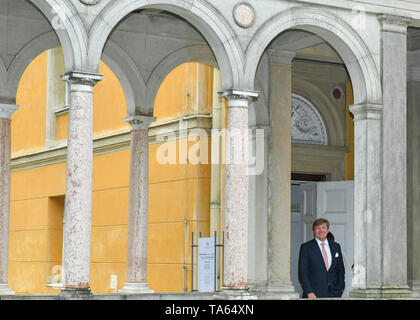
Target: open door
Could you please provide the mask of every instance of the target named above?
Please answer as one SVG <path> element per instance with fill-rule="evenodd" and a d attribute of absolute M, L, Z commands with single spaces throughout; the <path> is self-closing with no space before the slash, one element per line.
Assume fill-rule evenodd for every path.
<path fill-rule="evenodd" d="M 352 278 L 353 274 L 351 268 L 353 264 L 354 252 L 354 216 L 353 212 L 354 196 L 354 181 L 337 181 L 333 182 L 307 182 L 295 184 L 292 188 L 292 205 L 296 200 L 298 194 L 300 203 L 292 206 L 292 225 L 291 246 L 292 282 L 297 292 L 302 292 L 299 282 L 297 273 L 299 249 L 302 243 L 313 239 L 312 223 L 318 218 L 326 218 L 330 223 L 330 231 L 334 235 L 335 241 L 339 243 L 341 247 L 346 271 L 345 278 L 345 290 L 342 297 L 348 297 L 351 290 Z"/>
<path fill-rule="evenodd" d="M 328 220 L 330 224 L 330 231 L 333 235 L 335 239 L 341 246 L 346 273 L 345 276 L 345 290 L 342 297 L 348 297 L 352 287 L 352 280 L 353 274 L 351 268 L 353 264 L 354 252 L 354 181 L 339 181 L 335 182 L 317 182 L 317 218 L 323 218 Z"/>
<path fill-rule="evenodd" d="M 300 184 L 301 216 L 302 214 L 302 237 L 303 235 L 302 243 L 304 243 L 312 239 L 313 239 L 312 224 L 316 220 L 317 216 L 317 182 L 312 182 L 308 183 Z"/>

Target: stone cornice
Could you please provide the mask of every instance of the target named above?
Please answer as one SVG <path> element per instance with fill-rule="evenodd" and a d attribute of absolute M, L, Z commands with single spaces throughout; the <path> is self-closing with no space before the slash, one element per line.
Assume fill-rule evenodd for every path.
<path fill-rule="evenodd" d="M 350 111 L 354 116 L 354 121 L 361 120 L 380 120 L 382 117 L 383 110 L 383 106 L 382 105 L 370 104 L 361 104 L 359 105 L 352 105 L 349 107 Z"/>
<path fill-rule="evenodd" d="M 182 119 L 184 126 L 180 129 L 179 123 L 181 119 L 179 119 L 163 123 L 152 124 L 149 128 L 149 136 L 148 140 L 150 145 L 163 143 L 156 138 L 162 133 L 162 130 L 173 133 L 171 136 L 167 135 L 165 141 L 174 141 L 180 138 L 190 137 L 195 135 L 194 129 L 201 129 L 206 131 L 210 137 L 210 133 L 212 120 L 211 116 L 198 115 L 186 117 Z M 17 171 L 26 170 L 49 165 L 66 162 L 67 158 L 67 146 L 64 141 L 64 144 L 58 147 L 23 155 L 12 156 L 11 167 L 11 171 Z M 131 141 L 131 130 L 96 138 L 93 140 L 93 155 L 95 156 L 122 151 L 129 150 Z"/>
<path fill-rule="evenodd" d="M 398 33 L 407 34 L 407 28 L 410 23 L 412 19 L 408 17 L 394 15 L 388 14 L 378 14 L 377 16 L 382 25 L 382 30 L 384 31 Z"/>
<path fill-rule="evenodd" d="M 295 57 L 296 56 L 296 52 L 292 51 L 279 50 L 273 49 L 268 49 L 269 63 L 272 64 L 285 65 L 290 66 L 292 65 L 292 61 Z"/>
<path fill-rule="evenodd" d="M 11 119 L 11 115 L 19 108 L 19 106 L 12 104 L 6 104 L 0 103 L 0 119 Z"/>
<path fill-rule="evenodd" d="M 232 88 L 234 89 L 227 89 L 222 91 L 218 93 L 220 98 L 225 98 L 228 100 L 239 99 L 243 99 L 254 100 L 258 97 L 259 93 L 256 91 L 237 89 Z"/>
<path fill-rule="evenodd" d="M 80 85 L 95 86 L 97 82 L 102 80 L 104 75 L 93 73 L 79 72 L 75 72 L 71 71 L 73 72 L 69 72 L 62 76 L 62 81 L 66 81 L 70 84 Z"/>

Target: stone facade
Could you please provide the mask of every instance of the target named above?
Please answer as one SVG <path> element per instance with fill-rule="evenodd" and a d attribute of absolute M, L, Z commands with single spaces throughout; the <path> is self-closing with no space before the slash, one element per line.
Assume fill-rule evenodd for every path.
<path fill-rule="evenodd" d="M 181 63 L 193 61 L 217 66 L 220 71 L 222 96 L 228 101 L 227 123 L 228 139 L 235 130 L 239 142 L 228 144 L 226 173 L 225 178 L 224 221 L 225 235 L 224 286 L 227 292 L 246 292 L 255 285 L 261 293 L 278 297 L 295 294 L 290 279 L 290 227 L 290 174 L 293 170 L 293 150 L 291 140 L 291 97 L 295 87 L 297 93 L 325 90 L 322 84 L 315 84 L 299 66 L 310 61 L 314 66 L 322 62 L 326 73 L 337 67 L 348 71 L 339 83 L 352 82 L 354 103 L 350 110 L 354 116 L 355 167 L 355 247 L 355 276 L 352 295 L 358 297 L 406 297 L 418 291 L 419 281 L 417 240 L 420 236 L 418 225 L 418 185 L 413 177 L 419 169 L 418 133 L 412 117 L 418 117 L 416 89 L 419 64 L 418 54 L 420 42 L 415 35 L 420 24 L 420 4 L 400 2 L 392 6 L 379 5 L 374 0 L 348 1 L 332 5 L 330 1 L 254 1 L 238 6 L 239 1 L 174 0 L 150 1 L 115 0 L 85 1 L 16 0 L 0 2 L 0 26 L 10 32 L 0 35 L 0 114 L 1 126 L 0 248 L 8 248 L 8 235 L 10 157 L 8 112 L 15 101 L 19 81 L 27 65 L 41 52 L 60 45 L 63 50 L 65 69 L 69 90 L 69 136 L 67 158 L 67 177 L 63 245 L 63 295 L 89 293 L 90 234 L 92 194 L 92 158 L 93 148 L 92 121 L 93 87 L 102 77 L 98 74 L 101 57 L 110 64 L 123 87 L 127 102 L 127 114 L 131 116 L 151 116 L 158 88 L 167 74 Z M 144 257 L 147 235 L 142 228 L 147 221 L 147 168 L 135 162 L 144 158 L 147 125 L 132 132 L 132 157 L 130 183 L 130 221 L 127 290 L 148 292 Z M 252 178 L 246 168 L 250 138 L 247 132 L 248 127 L 265 129 L 264 173 Z M 329 151 L 334 154 L 345 148 L 345 121 L 343 104 L 336 102 L 337 110 L 325 117 Z M 7 249 L 0 256 L 0 290 L 7 289 Z M 256 219 L 261 214 L 268 223 L 260 227 L 267 232 L 249 232 L 251 219 Z M 256 252 L 256 243 L 263 243 L 265 254 Z M 255 262 L 256 254 L 263 258 L 260 265 L 251 267 Z M 257 210 L 257 203 L 263 203 L 262 210 Z M 266 236 L 265 242 L 257 238 Z"/>

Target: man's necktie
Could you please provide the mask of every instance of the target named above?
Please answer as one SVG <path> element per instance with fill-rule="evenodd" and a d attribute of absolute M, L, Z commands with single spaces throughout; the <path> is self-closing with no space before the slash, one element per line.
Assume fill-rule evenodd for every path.
<path fill-rule="evenodd" d="M 325 243 L 323 242 L 321 242 L 322 248 L 322 252 L 324 261 L 327 271 L 329 270 L 328 258 L 327 253 L 325 249 Z"/>

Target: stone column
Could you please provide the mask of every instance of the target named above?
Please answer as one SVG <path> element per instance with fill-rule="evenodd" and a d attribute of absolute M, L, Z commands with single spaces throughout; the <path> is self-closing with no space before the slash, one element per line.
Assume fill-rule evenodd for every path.
<path fill-rule="evenodd" d="M 269 208 L 268 213 L 268 246 L 267 250 L 268 262 L 268 272 L 267 291 L 272 294 L 294 296 L 298 296 L 291 282 L 291 160 L 291 138 L 292 82 L 292 61 L 295 56 L 295 52 L 269 50 L 269 73 L 270 97 L 269 102 L 271 131 L 269 140 L 268 189 Z"/>
<path fill-rule="evenodd" d="M 102 79 L 102 75 L 77 72 L 70 72 L 63 76 L 63 80 L 67 81 L 69 88 L 69 124 L 68 135 L 66 188 L 65 207 L 63 223 L 63 248 L 62 295 L 69 295 L 90 294 L 90 288 L 89 282 L 90 274 L 91 228 L 92 200 L 92 174 L 93 152 L 93 86 Z"/>
<path fill-rule="evenodd" d="M 248 170 L 248 146 L 249 142 L 248 137 L 248 108 L 251 98 L 259 96 L 256 92 L 232 89 L 221 93 L 228 101 L 227 123 L 226 146 L 225 194 L 224 225 L 224 231 L 225 235 L 224 244 L 224 290 L 247 290 L 248 286 L 247 272 L 248 254 Z"/>
<path fill-rule="evenodd" d="M 130 166 L 129 193 L 128 237 L 127 254 L 127 276 L 124 288 L 119 291 L 121 293 L 131 293 L 135 294 L 152 293 L 155 291 L 149 289 L 147 281 L 147 242 L 148 220 L 148 191 L 149 179 L 148 126 L 157 119 L 150 116 L 133 115 L 123 119 L 131 124 L 131 143 Z"/>
<path fill-rule="evenodd" d="M 408 283 L 415 296 L 420 296 L 420 203 L 420 125 L 420 66 L 416 67 L 412 66 L 409 70 L 408 87 L 407 116 L 407 157 L 407 200 L 408 222 Z"/>
<path fill-rule="evenodd" d="M 0 103 L 0 296 L 14 294 L 14 292 L 8 288 L 8 260 L 9 238 L 9 226 L 10 204 L 10 170 L 11 148 L 11 116 L 18 108 L 18 106 L 11 104 L 4 104 Z"/>
<path fill-rule="evenodd" d="M 360 298 L 375 297 L 379 296 L 382 279 L 382 160 L 382 105 L 351 105 L 350 110 L 354 116 L 354 153 L 355 183 L 354 218 L 354 274 L 350 296 Z"/>
<path fill-rule="evenodd" d="M 378 15 L 382 26 L 381 39 L 383 101 L 383 190 L 383 205 L 382 209 L 383 215 L 382 223 L 383 255 L 382 297 L 401 297 L 411 295 L 407 282 L 407 130 L 407 27 L 411 19 L 403 17 L 388 15 Z"/>

